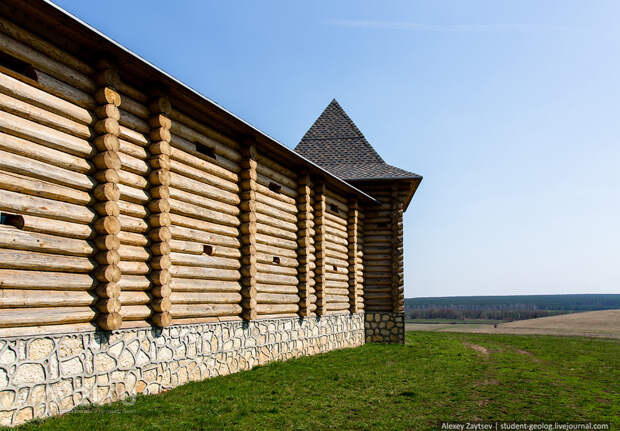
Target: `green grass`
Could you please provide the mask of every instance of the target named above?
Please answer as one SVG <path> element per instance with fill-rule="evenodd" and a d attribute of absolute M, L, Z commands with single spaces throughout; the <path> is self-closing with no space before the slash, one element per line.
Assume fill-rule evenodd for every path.
<path fill-rule="evenodd" d="M 620 427 L 620 342 L 608 340 L 560 337 L 409 332 L 406 346 L 369 344 L 361 347 L 259 367 L 250 371 L 185 385 L 160 395 L 139 397 L 134 404 L 121 403 L 86 408 L 60 417 L 29 424 L 18 429 L 77 430 L 269 430 L 274 429 L 297 430 L 416 430 L 435 429 L 439 421 L 507 420 L 529 421 L 546 420 L 611 422 Z M 481 347 L 488 349 L 488 354 L 474 350 Z"/>

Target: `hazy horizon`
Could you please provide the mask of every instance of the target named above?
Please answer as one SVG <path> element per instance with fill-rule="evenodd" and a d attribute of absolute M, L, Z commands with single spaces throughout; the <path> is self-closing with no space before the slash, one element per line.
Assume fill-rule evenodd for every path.
<path fill-rule="evenodd" d="M 405 297 L 589 293 L 620 293 L 620 266 L 618 262 L 620 207 L 620 104 L 620 59 L 616 54 L 620 46 L 619 1 L 479 1 L 462 2 L 406 1 L 383 2 L 357 1 L 299 3 L 282 1 L 194 2 L 133 1 L 84 2 L 77 0 L 54 0 L 64 8 L 292 149 L 333 97 L 337 99 L 386 162 L 425 176 L 405 216 Z"/>

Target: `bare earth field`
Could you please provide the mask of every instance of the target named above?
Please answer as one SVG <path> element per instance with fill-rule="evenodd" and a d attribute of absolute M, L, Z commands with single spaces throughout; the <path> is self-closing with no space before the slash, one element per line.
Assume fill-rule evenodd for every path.
<path fill-rule="evenodd" d="M 501 323 L 495 328 L 493 324 L 448 324 L 444 323 L 436 324 L 424 324 L 406 323 L 406 330 L 413 331 L 457 332 L 503 334 L 585 336 L 589 337 L 612 338 L 620 339 L 620 310 L 603 310 L 554 316 L 534 319 Z"/>

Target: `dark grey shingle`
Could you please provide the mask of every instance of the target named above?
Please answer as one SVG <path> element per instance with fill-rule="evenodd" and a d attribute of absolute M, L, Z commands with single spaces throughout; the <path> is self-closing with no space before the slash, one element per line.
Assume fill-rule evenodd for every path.
<path fill-rule="evenodd" d="M 316 163 L 333 174 L 345 180 L 356 180 L 376 178 L 420 178 L 416 174 L 387 164 L 379 155 L 335 99 L 331 102 L 306 133 L 295 149 L 299 154 Z"/>

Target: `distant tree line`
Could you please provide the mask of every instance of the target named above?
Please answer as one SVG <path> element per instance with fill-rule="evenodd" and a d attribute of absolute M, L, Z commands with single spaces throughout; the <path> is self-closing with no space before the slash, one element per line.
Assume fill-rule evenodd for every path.
<path fill-rule="evenodd" d="M 405 303 L 405 312 L 408 319 L 451 319 L 455 320 L 476 319 L 509 321 L 535 318 L 574 312 L 610 309 L 620 309 L 620 294 L 571 294 L 567 295 L 531 295 L 497 296 L 446 297 L 424 298 L 406 298 Z"/>
<path fill-rule="evenodd" d="M 406 317 L 408 320 L 419 319 L 438 319 L 461 320 L 473 320 L 477 319 L 484 320 L 489 320 L 508 321 L 530 319 L 558 314 L 569 313 L 565 311 L 537 310 L 515 309 L 510 310 L 474 309 L 434 308 L 427 308 L 415 309 L 406 311 Z"/>

